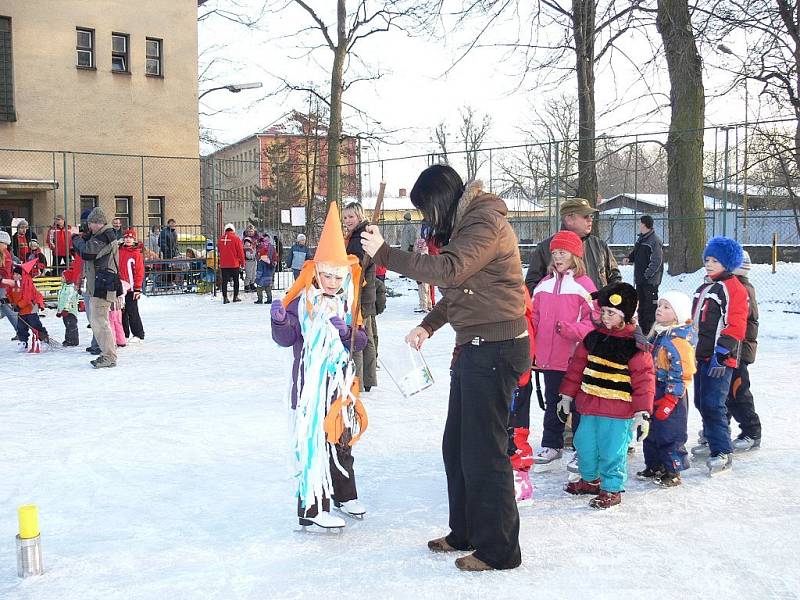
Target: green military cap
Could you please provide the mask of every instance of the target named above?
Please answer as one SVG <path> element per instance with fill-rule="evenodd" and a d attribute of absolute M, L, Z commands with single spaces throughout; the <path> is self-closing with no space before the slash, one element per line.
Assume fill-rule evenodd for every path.
<path fill-rule="evenodd" d="M 597 209 L 592 207 L 586 199 L 575 197 L 577 198 L 569 198 L 563 201 L 560 206 L 560 213 L 561 217 L 573 214 L 584 216 L 599 212 Z"/>

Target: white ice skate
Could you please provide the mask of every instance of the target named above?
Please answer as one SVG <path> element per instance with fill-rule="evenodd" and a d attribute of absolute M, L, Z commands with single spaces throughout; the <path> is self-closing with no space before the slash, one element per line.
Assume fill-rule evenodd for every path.
<path fill-rule="evenodd" d="M 567 466 L 567 472 L 574 474 L 579 474 L 580 472 L 578 461 L 578 455 L 576 451 L 572 458 L 569 462 Z"/>
<path fill-rule="evenodd" d="M 743 435 L 738 437 L 732 442 L 734 450 L 734 453 L 743 453 L 759 449 L 761 441 L 760 439 L 754 439 Z"/>
<path fill-rule="evenodd" d="M 355 499 L 344 502 L 334 501 L 334 507 L 347 516 L 357 519 L 362 520 L 366 513 L 365 507 L 360 503 L 358 499 Z"/>
<path fill-rule="evenodd" d="M 710 456 L 706 462 L 709 473 L 710 476 L 720 472 L 730 470 L 732 465 L 732 455 L 721 453 L 714 456 Z"/>
<path fill-rule="evenodd" d="M 304 531 L 309 527 L 316 525 L 316 526 L 325 530 L 340 531 L 346 526 L 344 519 L 324 511 L 319 511 L 316 517 L 300 517 L 299 520 L 300 525 Z"/>
<path fill-rule="evenodd" d="M 556 449 L 543 447 L 533 456 L 533 469 L 534 473 L 542 473 L 550 471 L 561 467 L 562 449 Z"/>
<path fill-rule="evenodd" d="M 691 453 L 692 457 L 697 458 L 704 458 L 710 456 L 710 448 L 707 442 L 703 442 L 691 448 Z"/>

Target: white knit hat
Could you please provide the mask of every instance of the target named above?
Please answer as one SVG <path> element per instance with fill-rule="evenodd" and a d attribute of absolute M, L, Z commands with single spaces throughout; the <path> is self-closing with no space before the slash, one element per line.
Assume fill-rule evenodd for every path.
<path fill-rule="evenodd" d="M 230 230 L 235 232 L 235 226 L 231 223 L 227 223 L 224 227 L 224 231 Z"/>
<path fill-rule="evenodd" d="M 675 290 L 670 290 L 659 295 L 659 301 L 664 300 L 668 302 L 676 316 L 678 323 L 682 325 L 691 320 L 691 310 L 692 302 L 688 295 L 682 292 Z"/>
<path fill-rule="evenodd" d="M 12 244 L 11 243 L 11 239 L 9 235 L 6 231 L 1 231 L 0 229 L 0 243 L 4 243 L 8 245 Z"/>

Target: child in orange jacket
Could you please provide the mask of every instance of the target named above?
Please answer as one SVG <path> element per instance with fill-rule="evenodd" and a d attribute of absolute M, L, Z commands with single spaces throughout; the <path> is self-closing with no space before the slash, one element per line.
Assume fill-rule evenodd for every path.
<path fill-rule="evenodd" d="M 48 344 L 49 338 L 47 331 L 41 323 L 38 313 L 38 309 L 44 309 L 44 302 L 43 298 L 34 285 L 31 272 L 36 263 L 35 259 L 26 263 L 13 265 L 13 280 L 4 279 L 2 283 L 6 286 L 8 301 L 18 308 L 17 334 L 18 338 L 18 350 L 22 352 L 28 350 L 29 332 L 34 332 L 34 344 L 39 340 Z"/>

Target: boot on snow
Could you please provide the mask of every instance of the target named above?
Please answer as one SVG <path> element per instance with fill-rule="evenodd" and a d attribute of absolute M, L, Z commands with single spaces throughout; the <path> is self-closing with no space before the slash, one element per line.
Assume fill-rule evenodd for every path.
<path fill-rule="evenodd" d="M 655 467 L 647 467 L 643 470 L 636 473 L 637 479 L 642 480 L 654 480 L 660 477 L 665 474 L 665 470 L 662 464 Z"/>
<path fill-rule="evenodd" d="M 604 510 L 621 503 L 621 492 L 609 492 L 601 490 L 599 494 L 589 502 L 589 506 L 596 509 Z"/>
<path fill-rule="evenodd" d="M 600 493 L 600 480 L 598 479 L 590 482 L 583 479 L 576 481 L 567 483 L 564 487 L 564 491 L 573 495 L 596 494 Z"/>

